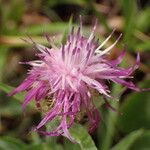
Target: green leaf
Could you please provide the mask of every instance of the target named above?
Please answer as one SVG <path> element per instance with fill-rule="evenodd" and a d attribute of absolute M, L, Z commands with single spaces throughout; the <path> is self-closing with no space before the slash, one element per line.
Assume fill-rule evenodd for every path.
<path fill-rule="evenodd" d="M 122 0 L 122 8 L 125 20 L 124 25 L 124 41 L 129 47 L 129 48 L 133 45 L 134 41 L 133 34 L 135 30 L 136 21 L 135 20 L 137 16 L 136 15 L 137 9 L 137 5 L 136 0 Z"/>
<path fill-rule="evenodd" d="M 85 4 L 85 1 L 83 0 L 74 0 L 76 1 L 68 0 L 61 0 L 63 1 L 57 0 L 49 0 L 47 3 L 48 6 L 51 7 L 56 6 L 54 5 L 67 4 L 72 4 L 81 5 Z"/>
<path fill-rule="evenodd" d="M 102 130 L 102 136 L 101 145 L 99 147 L 103 150 L 109 150 L 112 144 L 114 135 L 116 130 L 115 126 L 116 126 L 117 121 L 118 117 L 118 113 L 116 112 L 114 112 L 110 109 L 109 109 L 106 116 L 105 121 L 106 119 L 106 130 Z M 114 96 L 115 95 L 118 97 L 117 95 L 119 95 L 121 90 L 122 90 L 120 85 L 116 84 L 113 84 L 113 88 L 112 92 Z M 119 104 L 119 102 L 118 101 L 114 99 L 115 100 L 111 100 L 110 102 L 111 106 L 112 106 L 117 110 L 118 110 Z"/>
<path fill-rule="evenodd" d="M 19 139 L 14 138 L 10 137 L 0 137 L 0 150 L 20 150 L 20 148 L 23 149 L 26 147 L 26 144 L 24 143 Z"/>
<path fill-rule="evenodd" d="M 17 22 L 21 21 L 21 19 L 25 11 L 25 1 L 23 0 L 12 0 L 11 3 L 11 9 L 10 7 L 11 10 L 9 15 L 9 19 L 10 18 L 15 21 L 16 24 Z M 14 12 L 16 13 L 11 13 Z"/>
<path fill-rule="evenodd" d="M 40 25 L 42 24 L 38 24 L 27 27 L 26 28 L 19 31 L 18 32 L 19 35 L 24 35 L 28 33 L 30 33 L 30 35 L 37 35 L 37 34 L 39 35 L 44 33 L 48 33 L 47 32 L 51 34 L 51 35 L 53 34 L 60 33 L 58 32 L 62 33 L 67 26 L 68 28 L 68 23 L 62 22 L 57 22 L 53 23 L 49 23 Z M 84 27 L 84 32 L 89 32 L 89 27 Z M 71 20 L 70 19 L 70 24 L 75 27 L 79 26 L 77 25 L 79 24 L 71 24 Z"/>
<path fill-rule="evenodd" d="M 91 137 L 88 133 L 86 129 L 80 125 L 76 124 L 70 129 L 71 134 L 80 146 L 82 150 L 97 150 L 97 149 Z"/>
<path fill-rule="evenodd" d="M 146 92 L 135 92 L 127 96 L 123 104 L 120 109 L 120 112 L 123 114 L 118 117 L 118 125 L 121 130 L 126 133 L 130 132 L 134 130 L 140 129 L 141 128 L 150 129 L 150 102 L 149 97 L 150 99 L 150 92 L 148 91 L 144 91 Z M 149 87 L 150 83 L 150 80 L 145 80 L 144 82 L 143 80 L 143 86 L 141 87 Z"/>
<path fill-rule="evenodd" d="M 66 28 L 62 37 L 62 43 L 65 44 L 66 42 L 69 31 L 70 30 L 72 26 L 72 22 L 73 16 L 71 16 L 69 20 L 69 22 L 67 28 Z"/>
<path fill-rule="evenodd" d="M 144 131 L 145 130 L 137 130 L 139 131 L 134 131 L 132 132 L 124 138 L 116 145 L 110 150 L 129 150 L 129 149 L 133 143 L 135 141 L 140 137 L 141 137 Z"/>
<path fill-rule="evenodd" d="M 131 147 L 130 150 L 149 150 L 150 146 L 150 130 L 149 130 L 145 132 L 144 133 L 144 134 L 135 141 Z"/>
<path fill-rule="evenodd" d="M 36 132 L 31 132 L 31 136 L 32 142 L 33 143 L 37 145 L 42 143 L 40 142 L 42 142 L 38 133 Z"/>
<path fill-rule="evenodd" d="M 80 148 L 79 144 L 73 143 L 67 139 L 65 139 L 64 142 L 64 149 L 67 150 L 81 150 L 81 146 Z"/>
<path fill-rule="evenodd" d="M 31 145 L 25 148 L 24 150 L 44 150 L 44 148 L 43 144 L 39 144 L 37 145 Z M 51 150 L 53 149 L 48 149 Z"/>
<path fill-rule="evenodd" d="M 111 31 L 109 26 L 105 17 L 102 13 L 97 11 L 97 9 L 96 9 L 94 4 L 93 1 L 89 0 L 87 0 L 87 4 L 90 10 L 92 10 L 92 11 L 96 17 L 97 17 L 99 22 L 105 27 L 106 31 Z"/>
<path fill-rule="evenodd" d="M 0 89 L 5 92 L 8 93 L 9 93 L 15 88 L 13 87 L 3 83 L 0 83 Z M 24 99 L 24 94 L 23 93 L 19 93 L 13 96 L 13 98 L 14 98 L 20 102 L 22 103 Z M 30 107 L 34 107 L 34 103 L 32 101 L 29 105 Z"/>
<path fill-rule="evenodd" d="M 32 144 L 27 147 L 24 149 L 22 150 L 63 150 L 62 146 L 59 144 L 58 143 L 54 145 L 52 145 L 48 143 L 42 142 L 44 143 L 38 144 Z"/>
<path fill-rule="evenodd" d="M 8 48 L 4 46 L 0 46 L 0 71 L 1 69 L 0 74 L 0 80 L 4 79 L 3 78 L 3 70 L 4 70 L 7 57 L 8 52 Z"/>
<path fill-rule="evenodd" d="M 150 8 L 149 7 L 145 9 L 139 13 L 138 18 L 136 22 L 136 25 L 139 30 L 140 28 L 140 31 L 145 32 L 149 30 L 150 24 L 150 18 L 149 20 L 150 16 Z"/>
<path fill-rule="evenodd" d="M 27 27 L 21 31 L 19 32 L 22 34 L 30 33 L 30 35 L 44 34 L 42 33 L 47 32 L 48 32 L 52 34 L 64 31 L 64 30 L 68 24 L 67 23 L 59 22 L 55 22 L 57 23 L 53 23 L 49 24 L 49 23 L 40 25 L 38 24 L 39 25 L 34 25 Z"/>
<path fill-rule="evenodd" d="M 1 10 L 2 22 L 2 26 L 1 31 L 4 35 L 7 34 L 16 34 L 16 31 L 18 23 L 20 22 L 25 11 L 25 1 L 23 0 L 12 0 L 9 2 L 9 6 L 8 3 L 3 1 L 4 2 L 1 2 L 2 7 L 0 8 Z M 10 25 L 10 20 L 12 23 L 11 27 Z"/>
<path fill-rule="evenodd" d="M 9 93 L 15 88 L 13 87 L 3 83 L 0 83 L 0 89 L 7 93 Z M 20 93 L 21 94 L 17 94 L 14 96 L 13 97 L 21 102 L 22 102 L 23 98 L 24 100 L 24 95 Z"/>
<path fill-rule="evenodd" d="M 1 116 L 6 116 L 7 117 L 20 115 L 22 112 L 20 105 L 20 103 L 19 102 L 14 100 L 14 101 L 9 100 L 8 99 L 7 104 L 1 104 L 0 107 L 0 112 Z"/>
<path fill-rule="evenodd" d="M 141 51 L 147 51 L 145 50 L 150 51 L 150 41 L 146 41 L 142 43 L 138 43 L 135 47 L 135 49 L 137 49 Z"/>

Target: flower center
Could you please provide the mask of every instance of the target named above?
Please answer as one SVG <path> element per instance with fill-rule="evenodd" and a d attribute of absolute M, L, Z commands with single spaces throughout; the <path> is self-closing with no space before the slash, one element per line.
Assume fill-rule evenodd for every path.
<path fill-rule="evenodd" d="M 70 73 L 72 76 L 77 76 L 78 74 L 78 72 L 77 68 L 73 68 Z"/>

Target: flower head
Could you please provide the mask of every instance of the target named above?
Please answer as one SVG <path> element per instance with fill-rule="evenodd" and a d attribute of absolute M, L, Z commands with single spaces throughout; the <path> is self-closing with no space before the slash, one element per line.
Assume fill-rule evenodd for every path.
<path fill-rule="evenodd" d="M 22 91 L 27 91 L 23 105 L 23 110 L 31 100 L 35 100 L 37 107 L 41 108 L 41 102 L 49 100 L 51 105 L 45 116 L 35 129 L 36 130 L 46 135 L 55 136 L 63 135 L 67 137 L 71 140 L 73 140 L 68 130 L 72 126 L 75 121 L 78 114 L 82 111 L 86 112 L 89 122 L 89 130 L 92 131 L 97 127 L 100 120 L 100 116 L 98 110 L 94 105 L 92 101 L 92 90 L 96 91 L 106 97 L 110 97 L 111 98 L 109 89 L 105 81 L 108 80 L 121 84 L 129 88 L 134 90 L 139 91 L 139 88 L 134 85 L 131 81 L 126 81 L 125 79 L 130 77 L 133 71 L 137 69 L 140 61 L 139 54 L 137 56 L 137 60 L 135 65 L 127 69 L 122 68 L 118 66 L 121 62 L 125 54 L 125 51 L 122 52 L 119 57 L 115 60 L 108 60 L 106 56 L 110 51 L 117 43 L 121 36 L 110 46 L 102 51 L 102 48 L 111 37 L 114 31 L 112 33 L 104 42 L 99 45 L 99 42 L 95 38 L 94 34 L 96 27 L 96 23 L 93 28 L 92 32 L 88 38 L 82 34 L 82 22 L 76 33 L 73 28 L 68 37 L 66 44 L 59 47 L 55 46 L 52 40 L 47 35 L 47 39 L 53 48 L 49 48 L 39 44 L 31 40 L 35 47 L 39 50 L 38 54 L 39 60 L 32 61 L 26 63 L 32 66 L 30 70 L 28 71 L 28 75 L 21 85 L 16 88 L 10 95 L 13 95 Z M 60 123 L 53 131 L 49 132 L 41 131 L 40 128 L 49 122 L 57 118 L 60 120 Z"/>

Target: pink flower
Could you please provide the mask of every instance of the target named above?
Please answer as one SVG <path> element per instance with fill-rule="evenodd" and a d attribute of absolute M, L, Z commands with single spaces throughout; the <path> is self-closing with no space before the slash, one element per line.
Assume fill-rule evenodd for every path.
<path fill-rule="evenodd" d="M 74 27 L 68 37 L 66 44 L 58 48 L 54 44 L 48 36 L 47 37 L 48 42 L 50 42 L 52 49 L 39 44 L 31 40 L 34 45 L 39 51 L 38 56 L 40 60 L 37 60 L 26 63 L 32 66 L 28 73 L 28 77 L 24 80 L 22 84 L 15 89 L 10 95 L 14 95 L 15 94 L 23 91 L 27 91 L 27 93 L 24 101 L 22 107 L 25 108 L 31 100 L 35 100 L 37 107 L 41 107 L 41 103 L 47 99 L 51 100 L 53 104 L 43 119 L 38 125 L 35 130 L 46 135 L 55 136 L 63 135 L 72 140 L 73 140 L 68 130 L 73 124 L 79 112 L 83 111 L 87 114 L 90 126 L 88 130 L 93 131 L 97 127 L 100 120 L 99 110 L 95 107 L 91 99 L 92 95 L 91 89 L 93 89 L 106 97 L 111 98 L 109 89 L 105 82 L 107 80 L 113 81 L 136 91 L 141 90 L 133 84 L 133 82 L 124 80 L 127 78 L 130 78 L 133 71 L 138 68 L 140 60 L 139 53 L 137 56 L 137 60 L 135 65 L 127 69 L 122 68 L 118 66 L 121 62 L 125 54 L 124 50 L 117 59 L 111 61 L 106 58 L 110 51 L 117 43 L 121 36 L 110 46 L 102 51 L 102 48 L 111 37 L 114 31 L 112 33 L 104 42 L 99 45 L 99 42 L 95 39 L 94 34 L 97 25 L 95 25 L 89 37 L 85 37 L 82 33 L 82 22 L 77 32 L 74 32 Z M 60 123 L 53 131 L 49 132 L 42 131 L 39 129 L 47 123 L 58 118 Z"/>

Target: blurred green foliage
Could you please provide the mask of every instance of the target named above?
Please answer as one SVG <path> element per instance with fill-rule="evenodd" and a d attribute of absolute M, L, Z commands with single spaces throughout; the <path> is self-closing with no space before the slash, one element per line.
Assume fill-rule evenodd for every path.
<path fill-rule="evenodd" d="M 128 96 L 127 99 L 122 105 L 120 109 L 120 110 L 123 115 L 120 116 L 118 122 L 119 122 L 119 126 L 123 132 L 127 132 L 128 133 L 134 130 L 141 129 L 139 128 L 149 129 L 150 127 L 150 103 L 149 99 L 150 97 L 150 93 L 148 92 L 141 92 L 139 93 L 133 93 Z M 148 87 L 150 84 L 150 80 L 144 82 L 142 87 L 148 88 Z"/>

